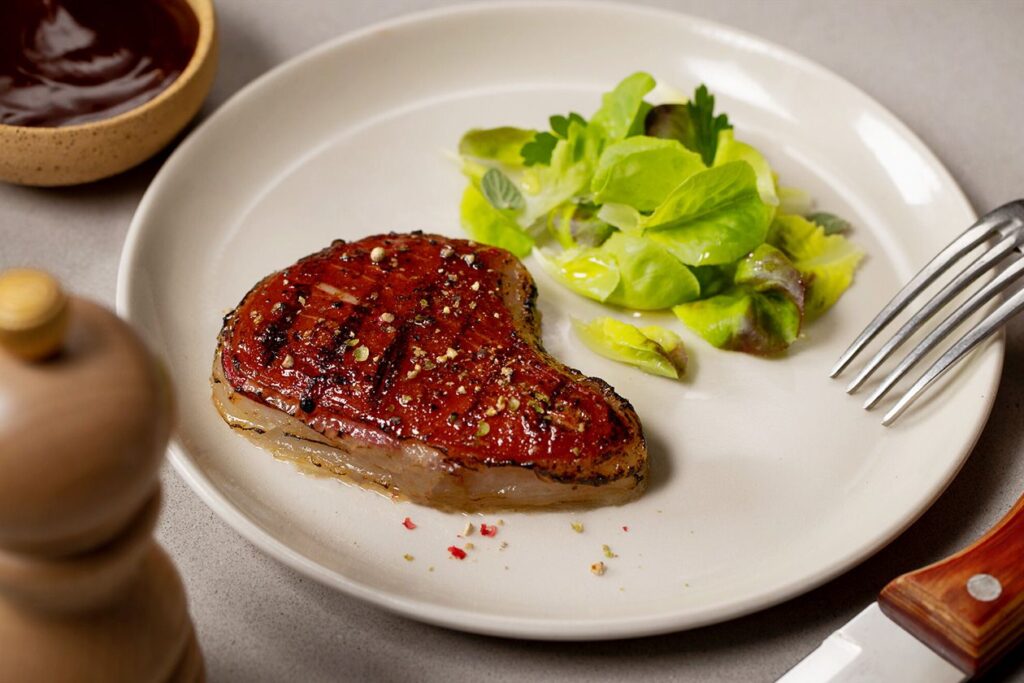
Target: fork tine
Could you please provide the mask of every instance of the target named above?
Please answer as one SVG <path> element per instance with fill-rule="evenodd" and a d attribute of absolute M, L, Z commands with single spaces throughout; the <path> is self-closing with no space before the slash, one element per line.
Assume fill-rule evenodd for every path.
<path fill-rule="evenodd" d="M 969 298 L 946 318 L 917 345 L 878 386 L 864 404 L 864 408 L 869 410 L 877 404 L 899 380 L 903 378 L 917 363 L 952 331 L 984 305 L 1010 285 L 1024 273 L 1024 259 L 1017 260 Z"/>
<path fill-rule="evenodd" d="M 1024 309 L 1024 288 L 1005 301 L 994 311 L 957 342 L 926 371 L 911 388 L 883 418 L 882 425 L 889 426 L 933 383 L 980 343 L 1000 329 L 1007 320 Z"/>
<path fill-rule="evenodd" d="M 1017 246 L 1021 239 L 1019 231 L 1015 232 L 984 253 L 964 269 L 936 295 L 906 322 L 867 363 L 847 387 L 847 393 L 855 393 L 882 363 L 940 309 L 979 277 L 996 265 Z"/>
<path fill-rule="evenodd" d="M 869 342 L 897 315 L 903 310 L 914 297 L 929 285 L 965 254 L 974 249 L 1005 223 L 1006 219 L 999 215 L 997 210 L 987 214 L 948 245 L 908 282 L 864 329 L 850 346 L 842 355 L 831 370 L 830 377 L 837 377 Z"/>

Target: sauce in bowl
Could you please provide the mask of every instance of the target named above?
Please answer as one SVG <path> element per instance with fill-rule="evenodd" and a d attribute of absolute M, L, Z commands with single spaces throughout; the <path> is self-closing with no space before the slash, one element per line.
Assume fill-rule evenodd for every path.
<path fill-rule="evenodd" d="M 198 43 L 199 23 L 185 0 L 0 0 L 0 124 L 21 126 L 54 127 L 76 125 L 113 117 L 150 101 L 174 82 L 189 63 Z"/>

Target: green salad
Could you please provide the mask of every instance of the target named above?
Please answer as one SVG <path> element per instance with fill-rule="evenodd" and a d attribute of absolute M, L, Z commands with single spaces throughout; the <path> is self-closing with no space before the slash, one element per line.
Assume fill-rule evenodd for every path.
<path fill-rule="evenodd" d="M 640 72 L 627 77 L 603 97 L 600 108 L 588 119 L 576 113 L 552 116 L 546 131 L 507 127 L 469 130 L 458 143 L 462 169 L 469 181 L 461 202 L 462 228 L 476 241 L 502 247 L 523 258 L 532 251 L 548 272 L 572 291 L 610 306 L 639 311 L 671 310 L 684 324 L 715 347 L 765 356 L 779 355 L 800 336 L 803 326 L 828 310 L 848 288 L 863 254 L 845 238 L 849 223 L 828 213 L 811 213 L 806 193 L 780 186 L 770 164 L 757 149 L 737 139 L 726 114 L 716 113 L 714 98 L 702 84 L 690 101 L 653 104 L 645 99 L 656 86 L 653 76 Z M 591 349 L 662 376 L 679 376 L 682 348 L 675 333 L 659 328 L 642 329 L 606 317 L 577 324 L 576 330 Z"/>

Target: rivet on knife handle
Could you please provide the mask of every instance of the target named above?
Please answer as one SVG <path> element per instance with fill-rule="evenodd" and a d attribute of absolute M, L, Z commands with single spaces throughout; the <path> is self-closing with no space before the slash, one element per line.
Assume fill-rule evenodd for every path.
<path fill-rule="evenodd" d="M 971 546 L 945 560 L 897 578 L 882 590 L 878 602 L 884 613 L 966 673 L 973 675 L 986 669 L 1024 637 L 1024 495 L 993 529 Z"/>

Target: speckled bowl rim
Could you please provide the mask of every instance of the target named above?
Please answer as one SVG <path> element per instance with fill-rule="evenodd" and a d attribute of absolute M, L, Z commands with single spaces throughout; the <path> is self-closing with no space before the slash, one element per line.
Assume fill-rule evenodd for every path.
<path fill-rule="evenodd" d="M 129 120 L 142 115 L 159 107 L 187 85 L 195 76 L 210 57 L 216 31 L 217 20 L 213 0 L 185 0 L 196 17 L 199 25 L 199 32 L 193 54 L 182 73 L 166 88 L 155 97 L 140 105 L 114 116 L 90 122 L 65 126 L 21 126 L 0 123 L 0 134 L 8 133 L 41 137 L 52 137 L 78 134 L 84 131 L 100 130 L 115 127 Z"/>

